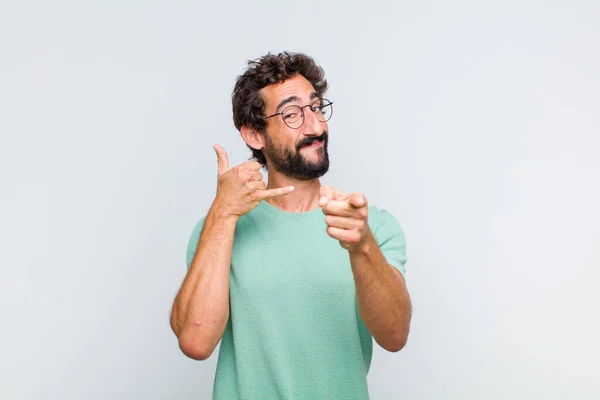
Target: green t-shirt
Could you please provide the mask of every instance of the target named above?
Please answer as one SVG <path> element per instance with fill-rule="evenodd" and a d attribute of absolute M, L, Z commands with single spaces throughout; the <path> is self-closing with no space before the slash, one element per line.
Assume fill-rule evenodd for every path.
<path fill-rule="evenodd" d="M 253 210 L 238 220 L 235 232 L 230 275 L 230 317 L 221 340 L 212 398 L 222 400 L 320 399 L 335 400 L 368 399 L 367 377 L 372 357 L 373 341 L 358 312 L 353 275 L 347 250 L 326 233 L 325 216 L 320 208 L 302 213 L 286 212 L 263 201 Z M 404 275 L 406 258 L 404 233 L 396 219 L 384 209 L 370 206 L 368 223 L 387 261 Z M 187 256 L 188 270 L 192 261 L 203 225 L 204 218 L 196 225 L 189 242 Z"/>

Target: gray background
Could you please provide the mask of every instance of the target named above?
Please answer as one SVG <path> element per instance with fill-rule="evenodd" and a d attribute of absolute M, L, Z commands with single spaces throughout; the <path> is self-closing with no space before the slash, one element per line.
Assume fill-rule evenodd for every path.
<path fill-rule="evenodd" d="M 369 380 L 372 399 L 597 399 L 600 395 L 600 325 L 598 321 L 600 249 L 600 138 L 600 5 L 594 1 L 507 1 L 497 2 L 432 0 L 422 2 L 256 1 L 233 3 L 171 2 L 2 2 L 0 9 L 0 243 L 0 316 L 0 398 L 8 399 L 209 399 L 217 355 L 202 363 L 182 356 L 168 322 L 171 303 L 185 273 L 185 248 L 194 223 L 207 211 L 215 192 L 216 158 L 211 145 L 221 143 L 235 166 L 250 156 L 231 120 L 230 92 L 247 59 L 286 49 L 307 52 L 325 67 L 336 109 L 330 125 L 332 169 L 323 181 L 347 191 L 363 191 L 371 203 L 390 209 L 405 228 L 408 247 L 408 284 L 414 303 L 414 317 L 408 347 L 395 355 L 376 348 Z"/>

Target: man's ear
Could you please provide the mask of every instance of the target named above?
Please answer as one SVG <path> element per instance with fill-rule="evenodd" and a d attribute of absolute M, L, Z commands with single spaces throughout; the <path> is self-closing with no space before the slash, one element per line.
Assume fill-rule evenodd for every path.
<path fill-rule="evenodd" d="M 247 144 L 247 145 L 256 150 L 260 150 L 264 147 L 265 143 L 264 136 L 259 132 L 253 128 L 247 125 L 243 125 L 240 130 L 242 137 Z"/>

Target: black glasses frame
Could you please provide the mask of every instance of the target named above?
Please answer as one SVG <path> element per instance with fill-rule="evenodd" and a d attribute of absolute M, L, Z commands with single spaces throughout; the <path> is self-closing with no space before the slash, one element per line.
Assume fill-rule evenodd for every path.
<path fill-rule="evenodd" d="M 265 118 L 268 119 L 279 115 L 283 115 L 288 107 L 295 107 L 300 108 L 302 117 L 302 122 L 299 126 L 295 127 L 290 126 L 283 117 L 282 120 L 289 128 L 294 129 L 299 129 L 304 124 L 305 120 L 304 108 L 309 107 L 312 112 L 316 112 L 318 108 L 323 109 L 327 107 L 331 107 L 331 112 L 328 118 L 324 120 L 319 119 L 320 122 L 326 122 L 330 120 L 333 114 L 333 102 L 330 101 L 324 98 L 320 99 L 321 102 L 325 102 L 327 103 L 318 107 L 313 106 L 314 103 L 303 106 L 292 105 L 284 108 L 281 112 L 270 115 Z"/>

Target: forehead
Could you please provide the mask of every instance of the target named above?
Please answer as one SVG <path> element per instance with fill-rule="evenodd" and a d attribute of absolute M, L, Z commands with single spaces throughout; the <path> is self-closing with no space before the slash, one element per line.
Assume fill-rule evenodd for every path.
<path fill-rule="evenodd" d="M 261 90 L 261 95 L 265 103 L 265 110 L 273 111 L 282 100 L 292 96 L 297 96 L 304 102 L 310 102 L 311 95 L 315 90 L 311 83 L 306 78 L 299 74 L 298 74 L 285 81 L 270 85 Z"/>

